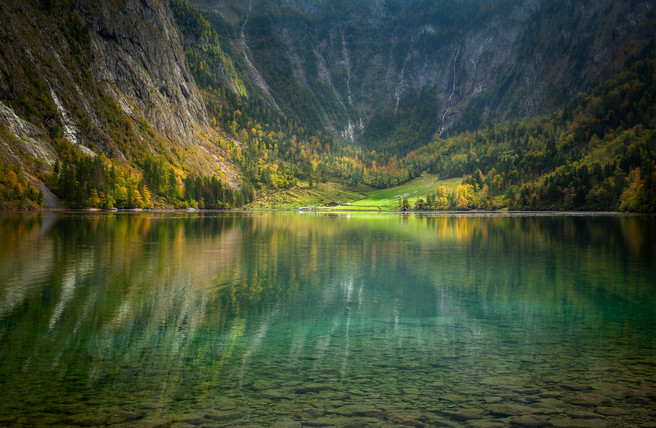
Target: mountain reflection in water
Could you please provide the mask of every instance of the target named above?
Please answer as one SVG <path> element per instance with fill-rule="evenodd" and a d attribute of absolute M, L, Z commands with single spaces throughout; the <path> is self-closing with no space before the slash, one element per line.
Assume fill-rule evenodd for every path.
<path fill-rule="evenodd" d="M 240 213 L 0 213 L 0 386 L 4 392 L 0 405 L 0 424 L 121 425 L 182 422 L 227 425 L 253 424 L 272 425 L 277 422 L 346 424 L 381 425 L 410 412 L 423 423 L 464 422 L 471 418 L 491 421 L 530 414 L 552 424 L 585 411 L 596 411 L 602 424 L 639 424 L 656 412 L 655 355 L 656 295 L 653 280 L 656 276 L 655 223 L 653 217 L 556 215 L 448 215 Z M 527 407 L 523 411 L 497 408 L 499 402 Z"/>

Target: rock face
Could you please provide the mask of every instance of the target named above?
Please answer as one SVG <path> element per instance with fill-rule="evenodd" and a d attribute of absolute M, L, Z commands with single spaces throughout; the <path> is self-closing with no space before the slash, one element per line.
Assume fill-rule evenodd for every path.
<path fill-rule="evenodd" d="M 375 147 L 388 147 L 393 143 L 402 151 L 424 143 L 436 133 L 477 128 L 493 121 L 536 115 L 563 105 L 575 94 L 613 71 L 626 60 L 623 48 L 630 55 L 656 37 L 653 2 L 646 0 L 626 3 L 604 0 L 595 3 L 567 0 L 478 1 L 472 0 L 448 4 L 425 0 L 411 2 L 291 0 L 276 2 L 269 0 L 192 0 L 192 4 L 204 10 L 217 12 L 227 27 L 232 27 L 235 51 L 247 46 L 251 64 L 265 81 L 267 93 L 286 114 L 299 120 L 313 123 L 343 137 L 357 139 Z"/>
<path fill-rule="evenodd" d="M 34 170 L 36 160 L 44 168 L 55 163 L 57 156 L 56 139 L 68 141 L 90 156 L 102 153 L 111 158 L 134 163 L 147 154 L 163 156 L 179 169 L 208 175 L 233 176 L 230 166 L 222 162 L 216 148 L 216 138 L 209 126 L 204 103 L 190 73 L 185 57 L 180 33 L 167 1 L 145 0 L 125 0 L 106 2 L 39 0 L 26 1 L 8 0 L 0 4 L 0 157 L 24 166 L 26 170 Z"/>
<path fill-rule="evenodd" d="M 208 124 L 204 105 L 191 76 L 185 59 L 180 35 L 167 2 L 132 0 L 123 0 L 117 8 L 107 2 L 91 3 L 83 12 L 90 27 L 92 51 L 95 59 L 90 72 L 98 77 L 104 88 L 128 115 L 142 114 L 152 126 L 166 136 L 190 144 L 194 141 L 192 126 Z"/>

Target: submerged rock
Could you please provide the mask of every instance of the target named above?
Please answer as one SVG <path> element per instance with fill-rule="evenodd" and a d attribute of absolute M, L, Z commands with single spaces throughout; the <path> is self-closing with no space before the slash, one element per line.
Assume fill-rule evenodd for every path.
<path fill-rule="evenodd" d="M 237 408 L 237 404 L 238 404 L 237 400 L 229 398 L 223 397 L 221 397 L 216 400 L 215 407 L 220 410 L 233 410 Z"/>
<path fill-rule="evenodd" d="M 528 379 L 522 377 L 512 376 L 496 376 L 482 379 L 480 384 L 486 385 L 492 387 L 509 389 L 513 389 L 526 386 L 528 382 Z"/>
<path fill-rule="evenodd" d="M 627 415 L 631 413 L 630 411 L 617 407 L 608 407 L 600 406 L 595 409 L 595 412 L 599 413 L 600 415 L 609 416 L 618 416 Z"/>
<path fill-rule="evenodd" d="M 455 412 L 449 413 L 450 418 L 456 420 L 461 421 L 465 421 L 473 419 L 481 419 L 484 413 L 483 409 L 468 408 L 464 409 L 461 409 Z"/>
<path fill-rule="evenodd" d="M 544 427 L 551 426 L 550 422 L 548 421 L 547 417 L 540 415 L 525 415 L 523 416 L 519 416 L 511 419 L 511 425 L 514 427 Z"/>
<path fill-rule="evenodd" d="M 486 410 L 492 414 L 498 416 L 514 416 L 525 415 L 540 412 L 530 407 L 525 406 L 516 404 L 494 404 L 492 405 L 486 406 Z"/>
<path fill-rule="evenodd" d="M 242 416 L 242 412 L 235 410 L 231 411 L 215 411 L 205 414 L 205 417 L 210 420 L 222 422 L 223 421 L 228 421 L 237 419 Z"/>
<path fill-rule="evenodd" d="M 301 422 L 290 420 L 286 420 L 284 421 L 280 421 L 275 423 L 270 427 L 273 428 L 301 428 L 302 426 Z"/>
<path fill-rule="evenodd" d="M 252 389 L 257 391 L 274 389 L 277 387 L 274 383 L 262 380 L 255 380 L 251 386 Z"/>
<path fill-rule="evenodd" d="M 595 413 L 591 411 L 573 411 L 569 413 L 570 416 L 576 419 L 599 419 L 604 417 L 599 414 Z"/>
<path fill-rule="evenodd" d="M 344 406 L 328 411 L 328 413 L 332 413 L 344 416 L 361 416 L 368 417 L 379 418 L 383 416 L 383 411 L 374 407 L 365 405 L 356 405 L 348 405 Z"/>
<path fill-rule="evenodd" d="M 552 419 L 549 421 L 553 427 L 560 428 L 604 428 L 608 425 L 601 420 L 579 419 L 563 418 L 561 419 Z"/>
<path fill-rule="evenodd" d="M 573 404 L 588 407 L 607 406 L 611 404 L 611 400 L 604 396 L 599 394 L 591 393 L 586 394 L 582 394 L 570 399 L 570 403 Z"/>
<path fill-rule="evenodd" d="M 331 390 L 335 389 L 331 385 L 325 384 L 313 383 L 308 384 L 304 384 L 296 388 L 295 391 L 300 394 L 309 393 L 315 393 L 323 391 Z"/>

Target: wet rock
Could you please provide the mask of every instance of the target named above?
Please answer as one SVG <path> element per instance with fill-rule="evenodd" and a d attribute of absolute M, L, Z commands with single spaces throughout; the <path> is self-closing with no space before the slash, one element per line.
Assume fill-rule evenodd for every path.
<path fill-rule="evenodd" d="M 260 392 L 261 396 L 272 399 L 287 399 L 291 398 L 288 393 L 282 390 L 276 389 L 267 389 L 269 390 L 264 390 Z"/>
<path fill-rule="evenodd" d="M 484 395 L 486 391 L 485 389 L 476 387 L 465 387 L 461 388 L 455 388 L 454 391 L 455 393 L 469 397 L 480 396 Z"/>
<path fill-rule="evenodd" d="M 392 426 L 403 427 L 424 427 L 426 424 L 410 416 L 402 415 L 397 415 L 389 419 L 388 423 L 392 423 Z"/>
<path fill-rule="evenodd" d="M 51 406 L 48 410 L 52 413 L 57 413 L 71 415 L 75 414 L 79 414 L 84 411 L 84 407 L 78 403 L 72 404 L 60 404 Z"/>
<path fill-rule="evenodd" d="M 641 397 L 656 401 L 656 387 L 644 386 L 641 387 L 635 390 L 630 391 L 629 394 L 632 397 Z"/>
<path fill-rule="evenodd" d="M 516 404 L 494 404 L 484 407 L 487 411 L 496 416 L 515 416 L 526 415 L 536 413 L 535 409 L 530 407 Z"/>
<path fill-rule="evenodd" d="M 591 384 L 591 387 L 599 393 L 603 395 L 616 397 L 620 398 L 629 395 L 630 391 L 629 389 L 623 386 L 614 383 L 606 382 L 597 382 Z"/>
<path fill-rule="evenodd" d="M 510 376 L 495 376 L 482 379 L 481 384 L 492 387 L 511 389 L 519 387 L 524 387 L 528 383 L 528 379 L 522 377 Z"/>
<path fill-rule="evenodd" d="M 510 390 L 518 394 L 520 394 L 534 396 L 538 395 L 540 393 L 540 389 L 531 387 L 523 387 L 519 386 L 517 387 L 509 387 Z"/>
<path fill-rule="evenodd" d="M 607 426 L 604 422 L 600 420 L 583 419 L 561 418 L 563 419 L 551 419 L 550 422 L 553 427 L 558 428 L 604 428 Z"/>
<path fill-rule="evenodd" d="M 378 418 L 382 417 L 384 413 L 382 410 L 370 406 L 362 405 L 347 405 L 339 408 L 327 411 L 331 413 L 337 414 L 343 416 L 358 416 Z"/>
<path fill-rule="evenodd" d="M 601 415 L 590 411 L 573 411 L 569 413 L 571 417 L 572 417 L 576 419 L 598 419 L 603 418 Z"/>
<path fill-rule="evenodd" d="M 621 416 L 626 415 L 631 413 L 630 411 L 617 407 L 610 407 L 600 406 L 595 409 L 595 412 L 605 416 Z"/>
<path fill-rule="evenodd" d="M 272 428 L 301 428 L 302 424 L 300 422 L 291 420 L 283 420 L 285 421 L 280 421 L 275 423 L 270 427 Z"/>
<path fill-rule="evenodd" d="M 611 400 L 604 396 L 599 394 L 591 393 L 586 394 L 581 394 L 569 400 L 570 403 L 581 406 L 590 407 L 607 406 L 611 404 Z"/>
<path fill-rule="evenodd" d="M 298 394 L 311 393 L 315 393 L 323 391 L 333 390 L 334 388 L 328 384 L 312 383 L 305 384 L 298 386 L 295 390 Z"/>
<path fill-rule="evenodd" d="M 468 422 L 467 427 L 470 428 L 495 428 L 505 427 L 509 426 L 505 423 L 498 421 L 494 421 L 478 420 L 476 421 L 472 421 Z"/>
<path fill-rule="evenodd" d="M 433 427 L 442 427 L 455 428 L 463 426 L 459 423 L 447 420 L 442 418 L 429 416 L 427 422 L 428 426 Z"/>
<path fill-rule="evenodd" d="M 237 419 L 242 415 L 240 411 L 234 410 L 230 411 L 215 411 L 209 412 L 205 414 L 205 418 L 215 421 L 221 422 L 225 421 L 229 421 Z"/>
<path fill-rule="evenodd" d="M 84 414 L 78 414 L 64 418 L 64 423 L 71 425 L 75 425 L 83 427 L 89 427 L 96 426 L 105 425 L 106 416 L 100 416 Z"/>
<path fill-rule="evenodd" d="M 564 402 L 560 400 L 553 398 L 544 398 L 532 404 L 535 408 L 550 409 L 562 409 L 566 406 Z"/>
<path fill-rule="evenodd" d="M 292 404 L 282 403 L 284 404 L 279 404 L 272 408 L 270 412 L 280 415 L 291 415 L 295 413 L 296 409 L 296 407 Z"/>
<path fill-rule="evenodd" d="M 147 419 L 138 421 L 130 425 L 136 428 L 164 428 L 170 425 L 170 419 L 158 418 L 160 419 Z"/>
<path fill-rule="evenodd" d="M 448 401 L 455 403 L 461 403 L 469 400 L 468 398 L 462 395 L 454 394 L 446 394 L 442 396 L 441 395 L 440 399 Z"/>
<path fill-rule="evenodd" d="M 314 427 L 331 426 L 342 427 L 349 426 L 353 426 L 354 421 L 350 418 L 344 417 L 322 417 L 318 418 L 304 421 L 303 425 L 308 426 Z"/>
<path fill-rule="evenodd" d="M 135 412 L 117 410 L 111 412 L 108 416 L 106 420 L 107 425 L 119 424 L 134 421 L 139 419 L 143 416 Z"/>
<path fill-rule="evenodd" d="M 256 380 L 251 386 L 252 389 L 257 391 L 262 390 L 276 389 L 276 386 L 274 383 L 262 380 Z"/>
<path fill-rule="evenodd" d="M 647 398 L 643 397 L 632 397 L 628 399 L 627 398 L 627 403 L 636 405 L 645 406 L 651 404 L 651 400 Z"/>
<path fill-rule="evenodd" d="M 513 427 L 544 427 L 551 426 L 547 419 L 547 417 L 539 415 L 524 415 L 513 418 L 510 422 Z"/>
<path fill-rule="evenodd" d="M 206 419 L 204 415 L 196 415 L 192 414 L 190 415 L 186 415 L 180 418 L 179 422 L 192 425 L 201 425 L 209 421 Z"/>
<path fill-rule="evenodd" d="M 544 392 L 540 393 L 540 397 L 549 398 L 561 398 L 563 395 L 563 393 L 558 391 L 542 391 Z"/>
<path fill-rule="evenodd" d="M 230 426 L 233 427 L 238 428 L 236 427 L 243 428 L 266 428 L 265 426 L 257 424 L 254 424 L 245 419 L 240 420 L 232 421 L 231 422 Z M 203 428 L 207 428 L 204 425 Z"/>
<path fill-rule="evenodd" d="M 302 415 L 308 418 L 313 419 L 321 417 L 325 415 L 325 410 L 321 408 L 315 407 L 307 407 L 302 410 Z"/>
<path fill-rule="evenodd" d="M 233 410 L 237 408 L 237 401 L 234 399 L 223 397 L 221 397 L 216 400 L 215 405 L 217 409 L 226 411 L 227 410 Z"/>
<path fill-rule="evenodd" d="M 454 420 L 462 421 L 466 421 L 474 419 L 481 419 L 484 413 L 483 409 L 468 408 L 464 408 L 466 409 L 461 409 L 455 412 L 448 413 L 450 418 Z"/>
<path fill-rule="evenodd" d="M 592 389 L 593 388 L 589 385 L 583 384 L 564 384 L 562 387 L 567 390 L 576 391 L 587 391 Z"/>

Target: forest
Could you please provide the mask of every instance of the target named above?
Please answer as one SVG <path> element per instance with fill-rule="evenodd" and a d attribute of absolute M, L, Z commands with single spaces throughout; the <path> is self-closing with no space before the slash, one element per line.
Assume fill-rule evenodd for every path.
<path fill-rule="evenodd" d="M 445 140 L 436 139 L 428 145 L 409 154 L 404 160 L 406 167 L 416 172 L 426 170 L 444 177 L 464 176 L 463 183 L 473 187 L 478 198 L 473 198 L 469 208 L 488 208 L 505 207 L 516 210 L 605 210 L 656 211 L 656 177 L 654 170 L 656 151 L 656 52 L 652 43 L 634 61 L 630 68 L 618 74 L 601 86 L 577 96 L 563 109 L 542 117 L 498 124 L 480 131 L 466 132 Z"/>
<path fill-rule="evenodd" d="M 422 147 L 406 152 L 351 143 L 320 130 L 310 120 L 304 122 L 282 115 L 260 97 L 249 96 L 255 89 L 239 77 L 244 70 L 231 46 L 206 18 L 186 0 L 171 0 L 170 5 L 186 41 L 185 52 L 193 77 L 202 92 L 211 125 L 221 137 L 219 143 L 227 161 L 238 167 L 242 182 L 232 186 L 221 178 L 186 174 L 163 157 L 150 155 L 118 133 L 114 141 L 131 157 L 132 165 L 126 165 L 101 155 L 91 158 L 59 140 L 59 161 L 44 181 L 70 208 L 142 208 L 163 207 L 211 209 L 226 209 L 240 207 L 254 200 L 261 189 L 291 189 L 301 180 L 311 183 L 328 182 L 382 189 L 402 184 L 426 172 L 445 178 L 462 177 L 462 185 L 452 191 L 445 188 L 434 194 L 427 194 L 413 208 L 399 201 L 400 208 L 423 210 L 529 210 L 656 211 L 656 48 L 652 42 L 630 61 L 628 66 L 603 84 L 576 96 L 563 108 L 543 116 L 494 124 L 481 129 L 468 130 L 443 138 L 436 134 Z M 43 204 L 39 193 L 17 169 L 3 163 L 0 190 L 4 199 L 19 207 L 28 199 Z M 217 78 L 217 70 L 222 70 L 232 84 Z M 148 133 L 148 124 L 144 122 L 142 131 Z"/>

